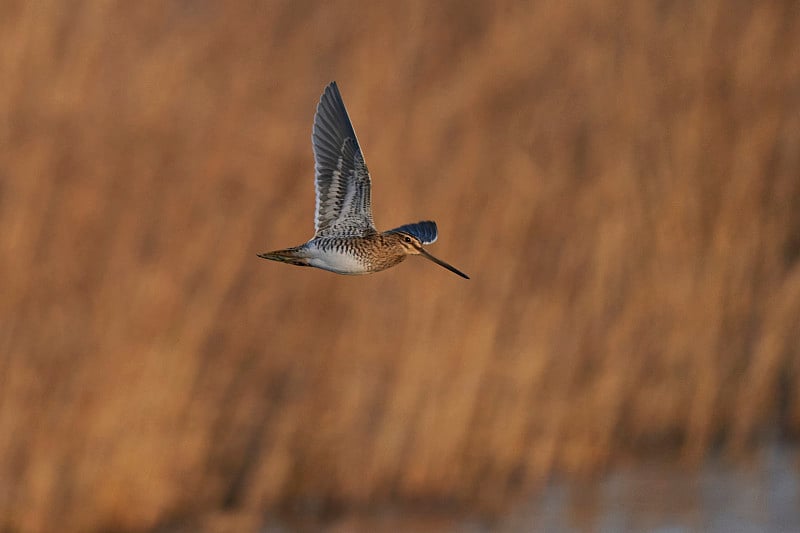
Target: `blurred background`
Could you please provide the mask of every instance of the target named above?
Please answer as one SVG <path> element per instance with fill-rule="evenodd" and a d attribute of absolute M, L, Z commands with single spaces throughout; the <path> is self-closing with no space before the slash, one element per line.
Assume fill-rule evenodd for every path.
<path fill-rule="evenodd" d="M 1 0 L 0 16 L 0 531 L 6 533 L 74 532 L 425 531 L 648 530 L 797 530 L 800 501 L 795 451 L 800 419 L 800 4 L 791 0 L 444 2 L 50 1 Z M 430 250 L 472 276 L 467 282 L 417 257 L 375 276 L 349 277 L 258 260 L 255 253 L 302 243 L 313 234 L 314 193 L 311 124 L 319 95 L 330 80 L 338 81 L 372 174 L 374 217 L 379 230 L 430 217 L 439 223 L 440 239 Z"/>

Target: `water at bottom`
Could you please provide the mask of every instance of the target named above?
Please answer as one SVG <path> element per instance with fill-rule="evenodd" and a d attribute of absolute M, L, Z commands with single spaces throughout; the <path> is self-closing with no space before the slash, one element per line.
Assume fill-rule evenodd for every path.
<path fill-rule="evenodd" d="M 650 463 L 617 469 L 599 480 L 579 485 L 558 482 L 551 485 L 535 500 L 520 505 L 486 530 L 507 533 L 533 531 L 653 532 L 662 533 L 704 532 L 718 533 L 800 532 L 800 478 L 796 462 L 796 451 L 788 444 L 774 443 L 767 447 L 749 465 L 735 465 L 716 458 L 710 459 L 701 467 L 695 470 L 661 463 Z"/>
<path fill-rule="evenodd" d="M 534 497 L 522 500 L 503 515 L 491 521 L 478 518 L 409 509 L 382 508 L 373 512 L 343 515 L 326 523 L 303 524 L 269 521 L 260 531 L 264 533 L 281 533 L 291 531 L 323 531 L 341 533 L 382 532 L 398 531 L 409 532 L 485 533 L 574 532 L 625 533 L 629 532 L 678 533 L 700 532 L 725 533 L 800 532 L 800 474 L 796 460 L 797 449 L 788 444 L 775 441 L 760 452 L 756 458 L 743 465 L 712 457 L 697 469 L 660 462 L 639 463 L 614 469 L 597 480 L 582 483 L 555 481 Z"/>

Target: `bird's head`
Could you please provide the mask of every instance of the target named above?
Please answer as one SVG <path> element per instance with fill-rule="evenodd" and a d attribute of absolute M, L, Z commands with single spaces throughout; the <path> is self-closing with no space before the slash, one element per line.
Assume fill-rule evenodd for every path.
<path fill-rule="evenodd" d="M 466 279 L 470 279 L 468 276 L 451 265 L 433 256 L 423 248 L 424 242 L 420 237 L 409 232 L 399 229 L 387 232 L 386 237 L 392 240 L 396 248 L 404 255 L 421 255 L 427 259 L 437 264 Z"/>
<path fill-rule="evenodd" d="M 402 250 L 405 255 L 419 255 L 423 245 L 419 238 L 409 234 L 400 232 L 392 234 L 392 236 L 397 244 Z"/>

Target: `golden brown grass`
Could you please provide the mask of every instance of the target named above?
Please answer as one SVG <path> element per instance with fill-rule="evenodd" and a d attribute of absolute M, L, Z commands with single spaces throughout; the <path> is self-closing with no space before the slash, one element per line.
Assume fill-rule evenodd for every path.
<path fill-rule="evenodd" d="M 411 2 L 385 9 L 368 2 L 6 2 L 0 8 L 0 530 L 18 532 L 136 530 L 218 511 L 256 518 L 266 508 L 312 510 L 332 504 L 365 505 L 383 500 L 466 503 L 490 509 L 554 472 L 582 475 L 628 455 L 667 453 L 698 460 L 714 446 L 747 449 L 774 426 L 787 434 L 800 431 L 800 261 L 800 10 L 795 2 L 587 1 L 479 4 Z M 468 283 L 420 259 L 375 276 L 353 278 L 259 261 L 256 252 L 300 243 L 312 234 L 313 193 L 310 130 L 316 98 L 329 80 L 338 79 L 373 175 L 375 219 L 382 229 L 428 217 L 438 220 L 441 237 L 433 251 L 473 276 Z"/>

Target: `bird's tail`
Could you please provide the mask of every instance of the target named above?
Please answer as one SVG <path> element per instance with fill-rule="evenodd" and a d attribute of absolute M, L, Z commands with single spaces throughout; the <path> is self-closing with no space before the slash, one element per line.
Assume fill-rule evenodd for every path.
<path fill-rule="evenodd" d="M 298 266 L 311 266 L 301 250 L 299 246 L 292 248 L 268 252 L 258 254 L 258 257 L 266 259 L 290 264 Z"/>

